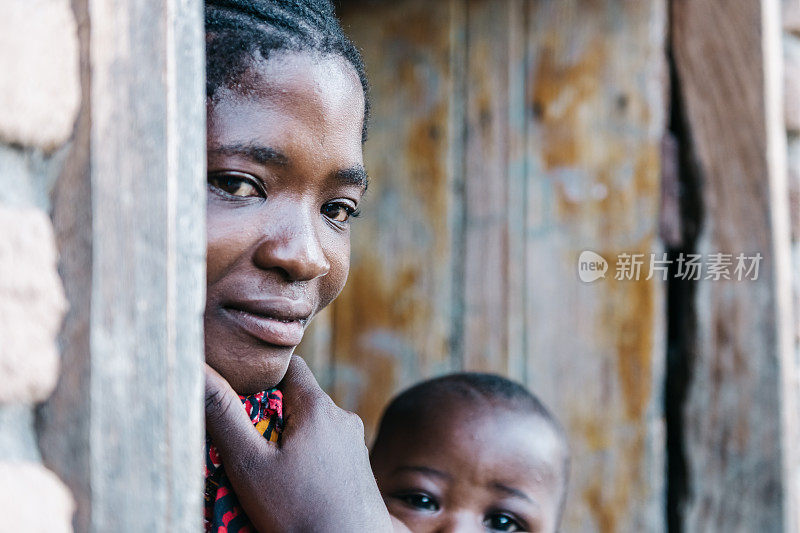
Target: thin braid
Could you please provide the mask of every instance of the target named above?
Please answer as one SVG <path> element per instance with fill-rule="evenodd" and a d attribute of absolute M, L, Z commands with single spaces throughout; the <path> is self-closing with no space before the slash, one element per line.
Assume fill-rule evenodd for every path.
<path fill-rule="evenodd" d="M 213 98 L 220 88 L 233 85 L 247 69 L 251 61 L 259 54 L 267 60 L 272 51 L 282 50 L 340 56 L 353 66 L 360 80 L 364 94 L 365 112 L 362 140 L 366 140 L 369 111 L 369 87 L 361 53 L 345 35 L 335 14 L 334 7 L 330 0 L 206 0 L 206 10 L 207 82 L 206 87 L 207 98 Z"/>

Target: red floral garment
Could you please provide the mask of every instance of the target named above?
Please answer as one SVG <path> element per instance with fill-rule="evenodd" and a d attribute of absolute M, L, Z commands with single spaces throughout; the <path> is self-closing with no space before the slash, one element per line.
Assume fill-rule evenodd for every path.
<path fill-rule="evenodd" d="M 216 448 L 210 441 L 210 437 L 206 434 L 205 496 L 204 519 L 206 533 L 254 533 L 255 529 L 241 507 L 228 479 Z M 271 442 L 277 442 L 283 425 L 282 406 L 282 393 L 276 389 L 249 396 L 240 396 L 244 407 L 257 430 Z"/>

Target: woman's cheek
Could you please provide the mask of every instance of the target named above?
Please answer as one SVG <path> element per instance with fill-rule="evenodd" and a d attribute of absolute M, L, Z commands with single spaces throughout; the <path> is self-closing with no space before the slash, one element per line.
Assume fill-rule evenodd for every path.
<path fill-rule="evenodd" d="M 207 213 L 207 279 L 209 285 L 222 278 L 243 251 L 247 249 L 249 241 L 252 237 L 243 229 L 247 227 L 247 220 L 241 216 L 233 216 L 225 210 L 209 202 Z"/>
<path fill-rule="evenodd" d="M 325 293 L 323 296 L 323 307 L 331 302 L 340 294 L 344 287 L 348 278 L 350 265 L 350 238 L 349 231 L 328 256 L 331 267 L 329 274 L 325 277 L 329 279 L 325 284 Z"/>

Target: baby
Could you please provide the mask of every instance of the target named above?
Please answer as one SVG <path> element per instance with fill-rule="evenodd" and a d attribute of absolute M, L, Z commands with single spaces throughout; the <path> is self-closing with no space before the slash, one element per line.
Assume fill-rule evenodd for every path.
<path fill-rule="evenodd" d="M 384 413 L 371 454 L 371 463 L 382 495 L 390 513 L 415 533 L 441 531 L 526 531 L 551 533 L 557 531 L 565 498 L 569 464 L 568 444 L 563 429 L 543 404 L 523 386 L 496 375 L 473 373 L 460 373 L 429 380 L 406 390 L 393 400 Z"/>

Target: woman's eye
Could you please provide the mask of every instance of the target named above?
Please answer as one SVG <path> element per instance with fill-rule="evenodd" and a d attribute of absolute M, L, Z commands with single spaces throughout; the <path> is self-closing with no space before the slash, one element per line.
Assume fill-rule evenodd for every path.
<path fill-rule="evenodd" d="M 427 511 L 434 512 L 439 510 L 439 504 L 431 497 L 425 494 L 419 493 L 413 493 L 411 494 L 406 494 L 398 496 L 398 499 L 402 501 L 410 507 Z"/>
<path fill-rule="evenodd" d="M 517 532 L 524 531 L 524 528 L 513 518 L 507 514 L 495 513 L 496 514 L 491 514 L 485 517 L 483 524 L 485 528 L 491 531 L 512 532 Z"/>
<path fill-rule="evenodd" d="M 258 187 L 253 180 L 249 178 L 231 175 L 213 175 L 208 178 L 209 184 L 233 196 L 242 197 L 258 197 L 263 195 Z"/>
<path fill-rule="evenodd" d="M 322 206 L 322 214 L 334 221 L 340 223 L 347 222 L 351 216 L 358 216 L 356 209 L 346 204 L 340 203 L 329 203 Z"/>

